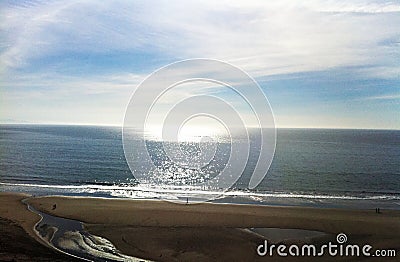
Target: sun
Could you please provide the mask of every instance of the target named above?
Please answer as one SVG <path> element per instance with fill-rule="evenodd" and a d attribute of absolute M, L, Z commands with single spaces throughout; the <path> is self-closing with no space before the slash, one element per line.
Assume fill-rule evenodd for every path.
<path fill-rule="evenodd" d="M 218 138 L 228 136 L 228 132 L 225 126 L 215 119 L 205 116 L 198 116 L 191 119 L 182 123 L 180 127 L 177 135 L 174 140 L 178 142 L 197 142 L 213 140 L 218 140 Z M 158 125 L 147 125 L 145 128 L 145 133 L 148 138 L 160 141 L 166 140 L 162 135 L 164 126 Z"/>

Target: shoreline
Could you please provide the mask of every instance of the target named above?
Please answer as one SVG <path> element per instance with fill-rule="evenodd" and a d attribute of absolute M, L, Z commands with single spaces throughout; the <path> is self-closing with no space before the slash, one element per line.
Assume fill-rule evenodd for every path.
<path fill-rule="evenodd" d="M 379 208 L 389 210 L 396 210 L 400 211 L 399 198 L 398 193 L 384 193 L 387 195 L 323 195 L 316 195 L 298 192 L 293 194 L 286 192 L 266 192 L 262 193 L 256 192 L 246 192 L 239 191 L 235 192 L 226 192 L 218 198 L 208 203 L 235 205 L 250 205 L 288 207 L 305 207 L 318 208 L 362 210 Z M 56 196 L 73 198 L 76 197 L 125 200 L 166 201 L 163 196 L 144 196 L 140 195 L 141 189 L 137 189 L 122 187 L 115 185 L 105 185 L 89 184 L 84 186 L 68 185 L 46 185 L 16 184 L 0 183 L 0 186 L 4 192 L 10 191 L 15 192 L 20 192 L 36 196 Z M 60 189 L 53 191 L 27 190 L 38 187 L 41 188 Z M 70 189 L 75 188 L 84 191 L 75 193 L 64 191 L 58 191 L 64 189 Z M 144 192 L 149 193 L 157 192 L 152 189 Z M 127 194 L 127 192 L 119 193 L 119 190 L 131 192 L 133 194 Z M 83 192 L 90 189 L 99 192 Z M 166 193 L 172 193 L 168 189 Z M 134 196 L 137 192 L 140 196 Z M 115 193 L 110 192 L 115 190 Z M 171 202 L 176 202 L 172 199 Z"/>
<path fill-rule="evenodd" d="M 39 221 L 39 217 L 27 209 L 21 200 L 27 198 L 26 202 L 35 209 L 50 215 L 84 222 L 84 228 L 94 235 L 103 237 L 111 241 L 122 254 L 159 261 L 195 260 L 228 261 L 233 259 L 250 260 L 263 260 L 255 252 L 257 246 L 266 238 L 254 232 L 249 232 L 249 228 L 268 229 L 263 231 L 275 229 L 313 231 L 324 232 L 326 236 L 307 239 L 316 244 L 326 241 L 333 241 L 337 233 L 346 233 L 349 238 L 349 243 L 370 243 L 376 248 L 390 248 L 400 252 L 400 210 L 383 210 L 377 215 L 374 210 L 325 208 L 252 205 L 246 204 L 220 204 L 212 203 L 180 204 L 156 200 L 138 200 L 95 197 L 79 197 L 53 196 L 31 197 L 25 194 L 7 193 L 1 192 L 0 198 L 3 203 L 15 203 L 1 208 L 0 217 L 9 219 L 22 226 L 29 236 L 35 238 L 33 226 Z M 275 240 L 276 243 L 304 242 L 304 239 L 289 239 L 287 240 Z"/>

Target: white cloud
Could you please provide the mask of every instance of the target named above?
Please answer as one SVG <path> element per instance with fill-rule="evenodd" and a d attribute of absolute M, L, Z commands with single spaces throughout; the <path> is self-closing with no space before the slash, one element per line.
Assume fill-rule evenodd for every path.
<path fill-rule="evenodd" d="M 364 100 L 395 100 L 400 99 L 400 94 L 391 94 L 387 95 L 373 96 L 364 98 Z"/>
<path fill-rule="evenodd" d="M 349 66 L 371 64 L 393 64 L 393 50 L 398 50 L 398 46 L 387 46 L 382 42 L 400 40 L 400 4 L 383 1 L 226 1 L 217 3 L 213 1 L 188 2 L 172 1 L 142 2 L 121 2 L 75 1 L 47 3 L 25 6 L 5 6 L 1 12 L 3 45 L 1 56 L 2 67 L 26 67 L 32 59 L 69 51 L 96 53 L 106 53 L 112 51 L 138 51 L 159 52 L 176 58 L 207 57 L 229 61 L 241 66 L 254 75 L 267 75 L 326 69 L 339 66 Z"/>
<path fill-rule="evenodd" d="M 353 72 L 370 77 L 390 79 L 399 79 L 400 65 L 400 3 L 389 1 L 354 0 L 348 1 L 312 0 L 308 1 L 246 1 L 73 1 L 0 3 L 0 84 L 2 99 L 9 104 L 9 113 L 19 119 L 35 119 L 39 122 L 47 117 L 44 112 L 53 111 L 63 115 L 65 121 L 91 122 L 94 117 L 99 122 L 118 123 L 131 93 L 136 85 L 150 72 L 134 72 L 128 68 L 118 72 L 92 73 L 78 76 L 51 69 L 58 56 L 76 53 L 72 60 L 79 59 L 79 54 L 104 55 L 119 53 L 145 53 L 168 57 L 169 61 L 197 57 L 220 59 L 241 67 L 255 77 L 300 72 L 325 70 L 337 67 L 352 67 Z M 396 96 L 377 96 L 373 99 L 396 99 Z M 53 99 L 60 100 L 65 108 L 54 106 Z M 103 120 L 95 114 L 96 109 L 108 117 Z M 188 94 L 187 90 L 173 97 L 178 98 Z M 80 116 L 81 111 L 90 111 L 94 113 Z M 147 69 L 150 63 L 143 58 L 142 62 Z M 42 69 L 42 63 L 47 62 L 46 73 Z M 53 120 L 57 121 L 59 116 L 54 113 Z M 291 116 L 283 122 L 293 121 Z"/>

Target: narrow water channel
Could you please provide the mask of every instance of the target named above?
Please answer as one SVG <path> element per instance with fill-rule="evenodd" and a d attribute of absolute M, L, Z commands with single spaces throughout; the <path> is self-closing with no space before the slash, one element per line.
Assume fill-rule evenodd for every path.
<path fill-rule="evenodd" d="M 148 261 L 143 259 L 133 257 L 122 254 L 110 241 L 102 237 L 92 235 L 84 229 L 82 222 L 76 220 L 68 219 L 50 215 L 37 210 L 24 201 L 29 210 L 41 216 L 41 220 L 35 225 L 35 230 L 44 241 L 57 250 L 72 256 L 88 261 L 130 261 L 134 262 L 143 261 Z"/>

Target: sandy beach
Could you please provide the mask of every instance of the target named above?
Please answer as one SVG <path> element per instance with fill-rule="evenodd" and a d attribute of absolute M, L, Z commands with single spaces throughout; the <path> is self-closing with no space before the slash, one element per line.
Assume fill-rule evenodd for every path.
<path fill-rule="evenodd" d="M 53 250 L 37 236 L 33 229 L 35 224 L 40 218 L 39 216 L 29 211 L 26 206 L 21 201 L 30 196 L 26 194 L 8 193 L 0 192 L 0 261 L 81 261 Z"/>
<path fill-rule="evenodd" d="M 280 207 L 245 205 L 211 204 L 206 203 L 185 205 L 153 200 L 136 200 L 48 196 L 50 197 L 31 197 L 26 201 L 35 208 L 50 215 L 82 221 L 91 234 L 107 238 L 123 253 L 131 256 L 158 261 L 264 261 L 270 259 L 287 259 L 276 257 L 259 257 L 256 252 L 257 246 L 263 242 L 266 237 L 252 232 L 247 228 L 273 228 L 311 230 L 326 233 L 324 237 L 308 238 L 306 242 L 318 244 L 325 241 L 335 241 L 337 233 L 346 233 L 349 243 L 369 244 L 376 248 L 395 249 L 399 254 L 400 246 L 400 211 L 382 210 L 379 215 L 372 210 L 327 209 L 299 207 Z M 23 198 L 28 198 L 28 195 L 1 193 L 0 198 L 2 203 L 0 216 L 19 225 L 28 233 L 25 237 L 39 240 L 32 229 L 39 217 L 27 210 L 25 205 L 20 202 Z M 281 239 L 274 243 L 300 243 L 307 239 Z M 324 260 L 337 260 L 337 258 L 324 257 Z M 386 261 L 394 261 L 393 258 L 385 258 Z M 340 260 L 353 260 L 348 257 Z"/>

